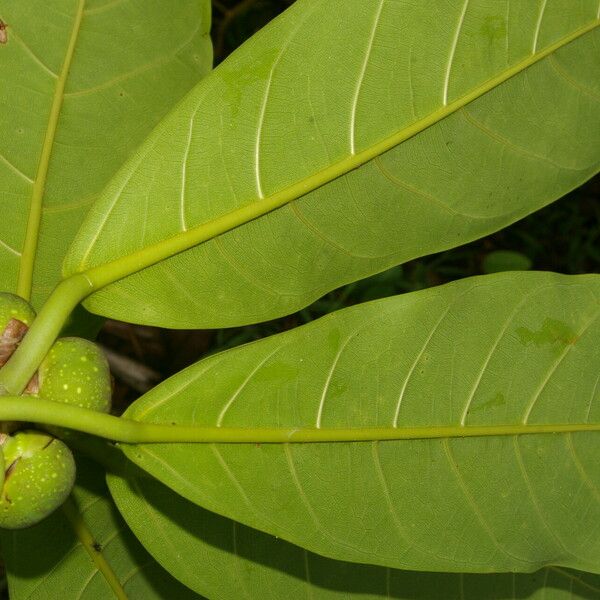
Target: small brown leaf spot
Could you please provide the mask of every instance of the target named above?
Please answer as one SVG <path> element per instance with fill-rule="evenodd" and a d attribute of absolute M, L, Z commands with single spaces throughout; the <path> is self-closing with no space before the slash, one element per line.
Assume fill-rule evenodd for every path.
<path fill-rule="evenodd" d="M 8 40 L 8 36 L 7 29 L 8 25 L 1 20 L 0 21 L 0 44 L 6 44 Z"/>
<path fill-rule="evenodd" d="M 102 550 L 102 546 L 99 542 L 95 541 L 94 541 L 92 545 L 93 549 L 98 553 L 100 553 Z"/>

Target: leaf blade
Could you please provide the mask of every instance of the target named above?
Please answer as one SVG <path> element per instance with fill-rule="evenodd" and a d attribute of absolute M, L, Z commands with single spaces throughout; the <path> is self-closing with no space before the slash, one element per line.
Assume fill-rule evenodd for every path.
<path fill-rule="evenodd" d="M 0 227 L 1 247 L 2 287 L 28 298 L 33 293 L 34 304 L 38 307 L 60 279 L 60 266 L 70 242 L 89 207 L 106 182 L 159 120 L 210 68 L 211 48 L 207 41 L 207 29 L 210 22 L 210 3 L 181 2 L 176 9 L 168 11 L 170 20 L 166 23 L 166 7 L 154 2 L 142 11 L 135 1 L 101 5 L 87 1 L 61 0 L 60 5 L 41 3 L 4 7 L 2 17 L 8 24 L 8 41 L 2 48 L 2 103 L 9 108 L 2 122 L 2 198 L 10 207 L 9 216 Z M 152 35 L 156 23 L 162 23 L 159 35 Z"/>
<path fill-rule="evenodd" d="M 283 597 L 293 600 L 309 597 L 331 600 L 338 598 L 374 599 L 383 597 L 428 600 L 439 598 L 441 593 L 448 600 L 456 599 L 529 598 L 568 598 L 572 592 L 575 598 L 594 598 L 598 592 L 598 576 L 551 569 L 531 575 L 494 574 L 486 575 L 409 572 L 331 560 L 311 553 L 291 544 L 206 511 L 190 503 L 154 480 L 129 468 L 126 478 L 110 475 L 109 485 L 119 509 L 144 545 L 163 566 L 197 592 L 211 598 L 262 598 L 276 600 Z M 153 524 L 151 534 L 148 522 Z"/>
<path fill-rule="evenodd" d="M 79 235 L 64 266 L 68 274 L 90 268 L 144 248 L 152 248 L 147 264 L 172 257 L 91 296 L 87 306 L 94 311 L 122 319 L 174 327 L 220 327 L 260 321 L 294 311 L 332 288 L 423 254 L 451 247 L 504 226 L 548 202 L 598 170 L 596 151 L 577 142 L 597 117 L 598 88 L 589 51 L 597 37 L 596 4 L 587 0 L 568 10 L 562 24 L 551 9 L 544 19 L 548 24 L 532 54 L 530 44 L 539 14 L 530 3 L 517 4 L 509 19 L 476 5 L 465 13 L 465 39 L 457 41 L 446 105 L 439 88 L 447 76 L 446 47 L 453 45 L 455 32 L 433 7 L 373 2 L 299 2 L 217 69 L 160 128 L 118 178 L 113 181 Z M 362 40 L 373 63 L 363 74 L 365 54 L 351 51 L 340 64 L 341 48 L 361 48 Z M 414 44 L 408 49 L 393 36 L 400 28 Z M 140 289 L 155 299 L 151 308 L 140 299 Z M 557 60 L 572 80 L 559 75 L 553 66 Z M 458 22 L 464 2 L 452 4 Z M 544 100 L 548 86 L 555 90 L 551 103 Z M 143 196 L 147 227 L 139 218 Z M 439 23 L 436 30 L 422 31 L 433 22 Z M 134 231 L 123 223 L 139 222 Z M 575 114 L 573 102 L 585 108 Z M 536 191 L 523 196 L 523 186 Z M 217 235 L 213 241 L 186 250 Z M 173 162 L 165 166 L 165 151 Z M 509 36 L 517 41 L 505 48 Z"/>
<path fill-rule="evenodd" d="M 198 597 L 162 570 L 142 548 L 115 510 L 103 481 L 103 474 L 94 463 L 79 459 L 78 485 L 74 490 L 73 519 L 82 521 L 77 525 L 85 530 L 84 538 L 91 534 L 98 545 L 98 550 L 84 546 L 83 540 L 76 538 L 69 520 L 61 509 L 31 529 L 16 531 L 2 530 L 2 549 L 8 577 L 10 595 L 14 600 L 56 597 L 71 599 L 115 599 L 115 592 L 103 574 L 105 569 L 125 597 L 164 598 L 166 594 L 177 593 L 183 598 Z M 101 560 L 96 562 L 89 556 L 96 552 Z"/>
<path fill-rule="evenodd" d="M 299 329 L 205 359 L 138 400 L 125 414 L 135 420 L 215 426 L 304 428 L 309 427 L 435 427 L 451 425 L 505 425 L 511 423 L 597 423 L 597 345 L 599 308 L 597 276 L 568 277 L 542 273 L 511 273 L 471 279 L 342 311 Z M 592 519 L 584 515 L 600 509 L 597 433 L 511 436 L 505 434 L 496 437 L 431 439 L 392 442 L 237 445 L 154 444 L 124 447 L 130 459 L 185 497 L 206 508 L 333 558 L 418 570 L 531 572 L 549 564 L 598 571 Z M 577 490 L 576 500 L 568 490 Z"/>

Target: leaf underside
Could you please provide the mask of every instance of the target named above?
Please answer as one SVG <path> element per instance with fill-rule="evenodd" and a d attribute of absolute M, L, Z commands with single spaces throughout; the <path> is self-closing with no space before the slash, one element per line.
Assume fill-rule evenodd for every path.
<path fill-rule="evenodd" d="M 65 274 L 81 271 L 187 232 L 204 231 L 210 221 L 246 212 L 236 228 L 95 293 L 85 305 L 94 312 L 123 320 L 173 327 L 222 327 L 260 321 L 291 313 L 331 289 L 418 256 L 455 246 L 501 228 L 557 198 L 596 173 L 600 163 L 600 42 L 598 0 L 497 0 L 454 0 L 442 3 L 401 0 L 300 0 L 253 38 L 205 79 L 161 125 L 106 188 L 78 235 L 65 264 Z"/>
<path fill-rule="evenodd" d="M 58 511 L 32 528 L 15 531 L 0 530 L 4 563 L 7 568 L 10 596 L 11 600 L 45 600 L 59 598 L 66 600 L 114 600 L 115 595 L 102 571 L 92 559 L 81 541 L 77 539 L 69 522 L 62 510 Z M 83 523 L 98 545 L 90 550 L 102 556 L 115 576 L 124 594 L 131 599 L 160 600 L 167 598 L 189 599 L 198 597 L 173 578 L 147 553 L 129 530 L 111 501 L 104 483 L 102 470 L 88 460 L 78 459 L 78 482 L 72 495 Z"/>
<path fill-rule="evenodd" d="M 550 567 L 533 574 L 493 574 L 487 575 L 410 572 L 369 565 L 361 565 L 324 558 L 284 541 L 210 512 L 192 504 L 152 478 L 141 476 L 139 470 L 130 468 L 123 479 L 112 474 L 109 478 L 109 486 L 120 510 L 137 537 L 162 566 L 195 591 L 213 600 L 236 600 L 240 598 L 272 600 L 303 600 L 307 598 L 330 600 L 349 598 L 360 600 L 391 598 L 410 600 L 514 600 L 521 598 L 532 600 L 596 600 L 600 595 L 600 576 Z"/>
<path fill-rule="evenodd" d="M 600 300 L 600 276 L 570 277 L 544 273 L 508 273 L 464 280 L 433 289 L 349 308 L 293 331 L 213 356 L 171 378 L 134 403 L 125 414 L 135 420 L 208 426 L 305 428 L 425 427 L 435 433 L 436 426 L 581 423 L 600 423 Z M 192 502 L 325 556 L 404 569 L 462 572 L 532 572 L 550 564 L 594 572 L 600 572 L 600 438 L 597 432 L 346 443 L 234 445 L 220 444 L 157 444 L 123 447 L 131 460 Z"/>
<path fill-rule="evenodd" d="M 0 223 L 0 288 L 32 298 L 38 308 L 60 279 L 62 259 L 85 215 L 110 178 L 173 105 L 211 69 L 212 51 L 208 31 L 210 24 L 210 2 L 206 0 L 180 0 L 174 4 L 160 1 L 124 0 L 117 2 L 102 0 L 32 0 L 0 3 L 0 17 L 7 25 L 7 43 L 0 46 L 0 201 L 3 217 Z M 29 272 L 33 283 L 25 281 Z M 31 240 L 25 242 L 28 229 Z"/>

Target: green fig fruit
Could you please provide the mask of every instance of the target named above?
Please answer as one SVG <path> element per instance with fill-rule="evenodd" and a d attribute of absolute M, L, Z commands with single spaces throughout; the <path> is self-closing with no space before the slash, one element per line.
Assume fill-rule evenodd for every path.
<path fill-rule="evenodd" d="M 16 295 L 8 293 L 0 293 L 0 366 L 3 366 L 8 360 L 24 336 L 35 317 L 35 312 L 28 302 Z"/>
<path fill-rule="evenodd" d="M 0 477 L 2 484 L 0 496 L 0 527 L 8 529 L 21 529 L 35 524 L 49 515 L 65 501 L 73 486 L 75 479 L 75 463 L 69 448 L 61 441 L 41 432 L 28 430 L 18 432 L 13 436 L 6 436 L 2 446 L 2 461 Z"/>
<path fill-rule="evenodd" d="M 97 345 L 85 339 L 72 337 L 68 337 L 57 340 L 39 367 L 37 384 L 38 388 L 37 395 L 41 398 L 74 405 L 85 408 L 103 412 L 109 412 L 111 407 L 112 386 L 109 367 L 106 357 Z"/>
<path fill-rule="evenodd" d="M 19 296 L 10 293 L 2 292 L 0 295 L 0 331 L 4 330 L 11 319 L 19 320 L 29 327 L 36 315 L 34 310 L 28 302 Z"/>

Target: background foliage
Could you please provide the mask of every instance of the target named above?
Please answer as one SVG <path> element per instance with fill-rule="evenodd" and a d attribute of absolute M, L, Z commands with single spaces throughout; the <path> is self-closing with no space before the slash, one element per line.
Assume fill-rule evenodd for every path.
<path fill-rule="evenodd" d="M 107 322 L 100 335 L 100 341 L 108 348 L 117 379 L 116 402 L 122 408 L 156 383 L 198 360 L 202 356 L 297 327 L 336 310 L 362 302 L 439 285 L 454 280 L 487 272 L 486 268 L 498 251 L 515 251 L 535 270 L 574 274 L 600 272 L 600 175 L 560 200 L 507 228 L 487 237 L 458 248 L 414 260 L 374 276 L 343 287 L 328 294 L 305 309 L 287 317 L 256 325 L 222 330 L 180 331 Z M 212 35 L 215 46 L 215 64 L 219 63 L 254 33 L 292 4 L 294 0 L 213 0 L 213 20 Z M 523 269 L 523 265 L 513 265 L 503 260 L 505 267 Z"/>

